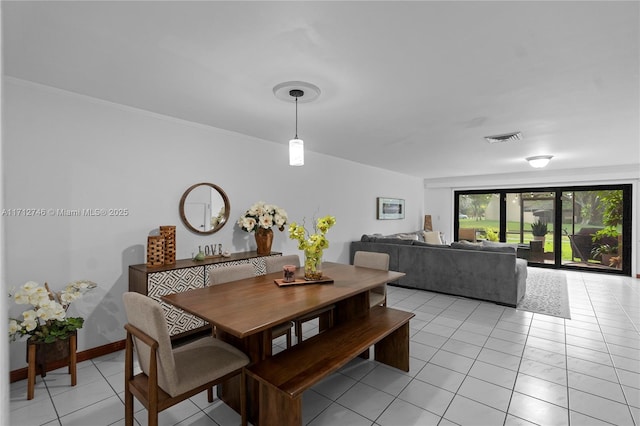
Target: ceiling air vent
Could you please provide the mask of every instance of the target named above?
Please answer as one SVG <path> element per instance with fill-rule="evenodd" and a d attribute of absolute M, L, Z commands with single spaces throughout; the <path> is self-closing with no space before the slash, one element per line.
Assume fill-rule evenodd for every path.
<path fill-rule="evenodd" d="M 521 132 L 512 132 L 514 133 L 509 133 L 500 135 L 488 136 L 484 137 L 486 141 L 492 144 L 494 143 L 498 143 L 514 141 L 521 140 L 522 136 Z"/>

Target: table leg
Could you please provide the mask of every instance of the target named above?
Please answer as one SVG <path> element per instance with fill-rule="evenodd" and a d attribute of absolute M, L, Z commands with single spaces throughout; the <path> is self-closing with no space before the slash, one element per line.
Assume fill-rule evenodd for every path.
<path fill-rule="evenodd" d="M 224 332 L 221 330 L 217 330 L 217 338 L 231 344 L 244 352 L 249 358 L 251 363 L 258 362 L 266 358 L 271 356 L 272 349 L 271 342 L 271 330 L 267 330 L 261 333 L 254 334 L 241 339 Z M 217 386 L 217 391 L 218 397 L 238 413 L 240 413 L 240 377 L 234 377 Z M 259 412 L 259 393 L 257 383 L 247 376 L 246 390 L 247 394 L 247 414 L 250 422 L 257 424 L 256 420 Z"/>

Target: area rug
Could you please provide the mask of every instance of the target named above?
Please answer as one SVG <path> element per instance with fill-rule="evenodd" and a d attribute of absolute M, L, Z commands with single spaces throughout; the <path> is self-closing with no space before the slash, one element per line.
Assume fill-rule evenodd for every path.
<path fill-rule="evenodd" d="M 566 278 L 564 272 L 529 267 L 526 285 L 526 292 L 524 297 L 521 302 L 517 305 L 517 309 L 535 313 L 570 319 L 570 309 Z"/>

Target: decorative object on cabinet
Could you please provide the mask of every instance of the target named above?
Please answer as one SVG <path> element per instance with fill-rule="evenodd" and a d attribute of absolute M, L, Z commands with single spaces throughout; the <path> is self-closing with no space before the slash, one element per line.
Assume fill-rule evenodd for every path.
<path fill-rule="evenodd" d="M 258 255 L 267 255 L 271 252 L 271 248 L 273 239 L 273 231 L 272 229 L 275 225 L 280 231 L 284 231 L 284 226 L 287 222 L 288 218 L 286 211 L 278 206 L 267 204 L 263 201 L 259 201 L 252 206 L 239 218 L 237 222 L 241 229 L 247 232 L 254 232 L 257 248 Z"/>
<path fill-rule="evenodd" d="M 425 215 L 424 218 L 424 224 L 423 229 L 426 231 L 433 231 L 432 220 L 432 219 L 431 215 Z"/>
<path fill-rule="evenodd" d="M 273 233 L 272 229 L 266 229 L 258 227 L 256 230 L 254 235 L 257 247 L 257 251 L 259 255 L 265 255 L 270 254 L 273 240 Z"/>
<path fill-rule="evenodd" d="M 76 341 L 77 329 L 82 328 L 84 321 L 83 317 L 67 317 L 66 312 L 72 302 L 81 298 L 84 294 L 97 286 L 94 282 L 83 280 L 69 283 L 63 291 L 52 292 L 46 282 L 43 287 L 31 280 L 9 296 L 19 305 L 30 305 L 30 308 L 21 313 L 22 320 L 9 317 L 9 332 L 10 342 L 22 336 L 30 336 L 27 343 L 28 380 L 27 399 L 33 399 L 36 373 L 46 377 L 46 364 L 61 360 L 67 360 L 71 377 L 71 385 L 76 386 Z"/>
<path fill-rule="evenodd" d="M 305 256 L 304 267 L 304 275 L 305 279 L 316 281 L 322 279 L 322 258 L 324 249 L 329 248 L 329 242 L 325 236 L 328 230 L 334 225 L 336 221 L 335 217 L 329 215 L 322 218 L 318 219 L 314 225 L 315 234 L 309 234 L 305 227 L 294 222 L 289 226 L 289 237 L 298 241 L 298 248 L 304 251 Z"/>
<path fill-rule="evenodd" d="M 204 252 L 203 251 L 199 251 L 194 257 L 193 260 L 197 261 L 201 261 L 205 260 L 206 257 Z"/>
<path fill-rule="evenodd" d="M 176 227 L 171 225 L 164 226 L 159 226 L 160 234 L 164 240 L 164 264 L 168 264 L 167 265 L 175 263 L 176 259 Z"/>
<path fill-rule="evenodd" d="M 129 265 L 129 291 L 134 291 L 148 296 L 160 302 L 165 312 L 169 328 L 169 332 L 173 339 L 178 339 L 205 330 L 209 330 L 204 321 L 160 300 L 161 296 L 169 294 L 182 292 L 197 288 L 203 288 L 209 281 L 209 272 L 213 269 L 237 264 L 248 263 L 253 265 L 256 275 L 266 274 L 265 256 L 258 256 L 257 252 L 252 252 L 230 253 L 224 257 L 205 258 L 201 261 L 195 261 L 191 259 L 178 259 L 175 264 L 158 267 L 150 267 L 145 264 Z M 269 256 L 280 256 L 281 253 L 274 252 Z"/>
<path fill-rule="evenodd" d="M 147 247 L 147 266 L 154 267 L 161 266 L 165 264 L 164 259 L 164 238 L 160 235 L 154 235 L 148 236 Z"/>
<path fill-rule="evenodd" d="M 213 234 L 222 228 L 228 221 L 230 210 L 230 202 L 225 192 L 217 185 L 210 183 L 198 183 L 190 187 L 186 190 L 181 198 L 179 207 L 181 219 L 186 227 L 194 233 L 205 235 Z"/>
<path fill-rule="evenodd" d="M 377 220 L 392 219 L 405 219 L 405 207 L 404 209 L 405 200 L 403 199 L 377 197 Z"/>

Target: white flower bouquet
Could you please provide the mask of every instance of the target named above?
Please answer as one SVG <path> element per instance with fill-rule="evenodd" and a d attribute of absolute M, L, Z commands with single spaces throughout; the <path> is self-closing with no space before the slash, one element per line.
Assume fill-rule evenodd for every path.
<path fill-rule="evenodd" d="M 20 336 L 30 335 L 30 340 L 50 343 L 59 339 L 66 339 L 76 330 L 83 327 L 84 319 L 80 317 L 67 317 L 66 312 L 71 303 L 80 298 L 88 291 L 96 287 L 95 283 L 85 280 L 70 282 L 64 290 L 56 293 L 51 291 L 46 283 L 42 286 L 36 282 L 30 281 L 24 284 L 20 289 L 9 295 L 18 305 L 31 305 L 31 308 L 24 311 L 20 318 L 9 318 L 9 336 L 11 341 L 15 341 Z"/>
<path fill-rule="evenodd" d="M 252 232 L 260 228 L 268 230 L 275 226 L 281 231 L 284 231 L 284 226 L 287 222 L 288 218 L 286 211 L 278 206 L 267 204 L 261 201 L 256 203 L 247 210 L 244 215 L 241 216 L 237 222 L 241 229 L 247 232 Z"/>

